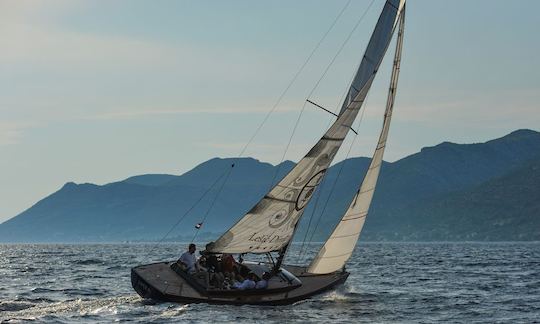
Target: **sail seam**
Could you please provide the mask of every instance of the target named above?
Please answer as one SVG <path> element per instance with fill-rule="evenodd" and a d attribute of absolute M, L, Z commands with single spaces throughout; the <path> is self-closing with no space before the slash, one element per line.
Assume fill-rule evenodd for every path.
<path fill-rule="evenodd" d="M 374 190 L 376 188 L 370 188 L 372 189 L 365 190 L 360 192 L 359 194 L 361 194 L 369 192 Z"/>
<path fill-rule="evenodd" d="M 293 200 L 289 200 L 283 199 L 267 196 L 264 197 L 264 198 L 277 201 L 289 203 L 295 203 L 297 202 Z"/>
<path fill-rule="evenodd" d="M 398 10 L 400 9 L 391 3 L 387 1 L 386 4 L 387 4 L 397 10 Z"/>
<path fill-rule="evenodd" d="M 321 138 L 328 141 L 342 141 L 345 139 L 343 138 L 336 138 L 324 136 Z"/>
<path fill-rule="evenodd" d="M 374 63 L 374 60 L 367 56 L 367 54 L 365 54 L 364 57 L 366 60 L 367 61 L 372 64 L 374 65 L 375 61 Z M 376 70 L 375 71 L 376 73 Z"/>
<path fill-rule="evenodd" d="M 342 219 L 342 223 L 344 221 L 348 221 L 357 219 L 364 218 L 368 215 L 367 214 L 366 212 L 365 214 L 357 217 L 348 218 L 346 219 Z"/>
<path fill-rule="evenodd" d="M 370 167 L 369 170 L 375 169 L 379 167 L 382 163 L 379 163 L 375 165 Z"/>
<path fill-rule="evenodd" d="M 334 236 L 329 237 L 331 238 L 344 238 L 353 236 L 358 234 L 361 232 L 354 232 L 356 233 L 346 235 Z"/>
<path fill-rule="evenodd" d="M 349 214 L 349 216 L 364 215 L 368 213 L 368 211 L 361 211 L 363 212 L 353 213 Z"/>
<path fill-rule="evenodd" d="M 293 190 L 298 189 L 300 188 L 288 185 L 277 184 L 275 187 L 278 187 L 284 189 L 289 189 Z"/>
<path fill-rule="evenodd" d="M 329 258 L 333 258 L 342 257 L 343 256 L 352 254 L 353 251 L 348 252 L 343 254 L 330 256 L 323 256 L 319 258 L 321 259 Z"/>

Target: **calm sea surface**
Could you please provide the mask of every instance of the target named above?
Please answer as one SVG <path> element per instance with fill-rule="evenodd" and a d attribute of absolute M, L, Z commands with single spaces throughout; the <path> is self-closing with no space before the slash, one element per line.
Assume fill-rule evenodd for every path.
<path fill-rule="evenodd" d="M 351 275 L 345 285 L 336 290 L 289 306 L 269 307 L 158 303 L 141 299 L 131 288 L 129 268 L 140 264 L 177 258 L 184 246 L 176 244 L 59 245 L 0 245 L 0 322 L 104 322 L 127 321 L 144 323 L 151 322 L 241 322 L 268 321 L 285 323 L 294 322 L 346 322 L 385 323 L 392 322 L 513 323 L 540 323 L 540 243 L 496 243 L 492 244 L 470 243 L 419 243 L 415 244 L 391 243 L 361 243 L 348 266 Z M 295 263 L 299 259 L 292 250 L 290 262 Z M 316 250 L 316 246 L 311 246 L 307 258 Z"/>

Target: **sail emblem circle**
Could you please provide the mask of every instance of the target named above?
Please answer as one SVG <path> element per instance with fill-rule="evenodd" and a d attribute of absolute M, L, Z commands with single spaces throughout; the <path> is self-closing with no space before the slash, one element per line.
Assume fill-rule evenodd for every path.
<path fill-rule="evenodd" d="M 313 176 L 311 178 L 302 189 L 297 199 L 295 209 L 298 211 L 302 209 L 306 206 L 314 192 L 317 187 L 321 181 L 325 174 L 327 169 L 323 169 L 317 173 Z"/>
<path fill-rule="evenodd" d="M 288 208 L 285 208 L 278 211 L 272 215 L 269 221 L 269 226 L 272 228 L 278 228 L 280 227 L 288 221 L 290 217 L 290 212 Z"/>

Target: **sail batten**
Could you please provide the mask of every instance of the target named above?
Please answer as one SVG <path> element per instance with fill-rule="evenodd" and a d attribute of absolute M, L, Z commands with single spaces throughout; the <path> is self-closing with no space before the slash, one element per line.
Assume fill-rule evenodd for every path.
<path fill-rule="evenodd" d="M 309 266 L 307 272 L 317 274 L 324 274 L 333 272 L 343 268 L 353 252 L 366 219 L 373 196 L 380 171 L 389 130 L 399 74 L 404 30 L 404 16 L 405 10 L 403 1 L 398 8 L 402 8 L 399 17 L 399 30 L 397 39 L 390 84 L 382 128 L 380 133 L 378 142 L 373 154 L 369 167 L 357 193 L 351 202 L 349 207 L 336 227 Z"/>
<path fill-rule="evenodd" d="M 289 243 L 306 206 L 309 202 L 342 144 L 360 110 L 389 44 L 398 19 L 398 9 L 404 0 L 387 0 L 373 32 L 361 62 L 338 117 L 322 137 L 284 178 L 269 191 L 249 212 L 218 239 L 206 247 L 209 252 L 220 253 L 264 253 L 280 250 Z"/>

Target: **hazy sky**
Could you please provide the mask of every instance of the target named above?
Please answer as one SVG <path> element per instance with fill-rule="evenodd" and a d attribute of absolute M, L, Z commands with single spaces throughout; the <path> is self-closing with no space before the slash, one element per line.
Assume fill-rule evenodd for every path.
<path fill-rule="evenodd" d="M 69 181 L 103 184 L 146 172 L 180 174 L 211 157 L 235 157 L 347 1 L 71 1 L 0 1 L 0 221 L 16 215 Z M 445 140 L 461 143 L 479 142 L 502 136 L 518 128 L 540 129 L 540 18 L 540 1 L 456 1 L 412 0 L 408 2 L 402 70 L 386 159 L 392 161 Z M 274 163 L 279 162 L 296 117 L 307 95 L 371 0 L 353 0 L 348 9 L 247 151 L 247 155 Z M 311 99 L 335 111 L 350 78 L 359 61 L 384 1 L 376 0 Z M 387 58 L 370 93 L 356 143 L 351 155 L 370 155 L 381 123 L 389 77 L 391 59 Z M 298 160 L 324 131 L 332 116 L 308 105 L 286 159 Z"/>

